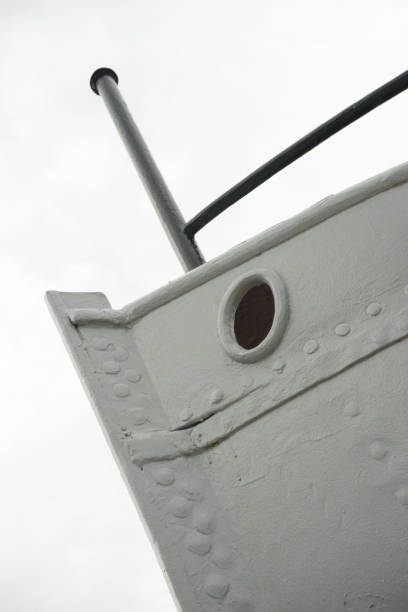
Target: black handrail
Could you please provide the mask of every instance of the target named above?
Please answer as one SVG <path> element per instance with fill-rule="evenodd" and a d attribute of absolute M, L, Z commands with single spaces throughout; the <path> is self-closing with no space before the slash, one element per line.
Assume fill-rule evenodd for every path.
<path fill-rule="evenodd" d="M 187 237 L 192 240 L 196 233 L 221 213 L 275 174 L 336 133 L 380 105 L 406 90 L 408 86 L 408 70 L 401 74 L 345 109 L 318 127 L 274 157 L 219 197 L 186 223 L 184 230 Z"/>

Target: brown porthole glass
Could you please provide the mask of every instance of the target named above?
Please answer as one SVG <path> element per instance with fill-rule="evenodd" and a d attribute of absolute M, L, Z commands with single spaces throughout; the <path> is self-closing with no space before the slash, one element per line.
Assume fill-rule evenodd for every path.
<path fill-rule="evenodd" d="M 266 282 L 261 282 L 247 290 L 240 300 L 235 312 L 234 321 L 234 332 L 237 343 L 242 347 L 248 350 L 257 347 L 267 336 L 272 326 L 275 313 L 275 300 L 270 286 Z"/>

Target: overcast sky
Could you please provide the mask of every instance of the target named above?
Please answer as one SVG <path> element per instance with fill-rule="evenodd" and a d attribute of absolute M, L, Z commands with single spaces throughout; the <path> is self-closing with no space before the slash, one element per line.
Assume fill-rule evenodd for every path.
<path fill-rule="evenodd" d="M 308 0 L 201 0 L 114 0 L 0 0 L 0 166 L 2 209 L 0 249 L 2 276 L 2 395 L 0 460 L 0 609 L 5 612 L 174 612 L 175 608 L 145 533 L 43 300 L 44 290 L 103 291 L 117 308 L 183 274 L 100 99 L 91 92 L 87 83 L 93 69 L 107 64 L 118 72 L 122 92 L 186 218 L 296 139 L 376 87 L 408 68 L 408 3 L 403 0 Z M 407 160 L 408 94 L 402 94 L 304 157 L 226 213 L 200 234 L 197 241 L 208 259 L 309 206 L 325 196 Z"/>

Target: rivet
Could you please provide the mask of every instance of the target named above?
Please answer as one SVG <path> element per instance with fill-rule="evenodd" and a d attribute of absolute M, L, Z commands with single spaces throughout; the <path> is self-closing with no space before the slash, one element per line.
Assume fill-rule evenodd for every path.
<path fill-rule="evenodd" d="M 187 549 L 197 555 L 202 556 L 208 554 L 211 548 L 211 541 L 209 537 L 196 533 L 190 533 L 186 538 L 186 545 Z"/>
<path fill-rule="evenodd" d="M 125 375 L 126 379 L 131 382 L 135 383 L 139 382 L 141 378 L 141 374 L 139 373 L 135 370 L 129 369 L 130 370 L 126 370 Z"/>
<path fill-rule="evenodd" d="M 176 496 L 170 500 L 168 505 L 168 509 L 175 517 L 180 518 L 185 518 L 191 513 L 192 504 L 183 498 L 178 496 Z"/>
<path fill-rule="evenodd" d="M 345 415 L 351 418 L 353 418 L 359 415 L 360 415 L 360 410 L 358 406 L 353 402 L 350 402 L 345 406 L 343 411 Z"/>
<path fill-rule="evenodd" d="M 234 612 L 250 612 L 253 608 L 251 602 L 253 598 L 247 589 L 243 588 L 239 586 L 235 587 L 235 584 L 228 595 L 228 604 Z"/>
<path fill-rule="evenodd" d="M 389 340 L 389 336 L 388 332 L 384 329 L 376 329 L 371 331 L 370 336 L 373 342 L 378 345 L 382 345 L 388 342 Z"/>
<path fill-rule="evenodd" d="M 210 395 L 210 403 L 212 404 L 216 404 L 220 402 L 224 397 L 224 392 L 219 388 L 213 389 Z"/>
<path fill-rule="evenodd" d="M 123 383 L 118 383 L 113 386 L 114 392 L 117 397 L 123 398 L 129 396 L 130 392 L 129 386 L 127 384 Z"/>
<path fill-rule="evenodd" d="M 196 508 L 193 513 L 193 520 L 192 520 L 194 528 L 199 532 L 203 534 L 210 534 L 213 530 L 214 526 L 213 525 L 213 521 L 212 514 L 208 511 L 202 508 Z"/>
<path fill-rule="evenodd" d="M 382 460 L 386 456 L 388 452 L 387 449 L 383 443 L 379 441 L 374 441 L 370 446 L 369 452 L 372 458 L 376 459 L 377 460 Z"/>
<path fill-rule="evenodd" d="M 281 374 L 284 370 L 286 365 L 283 359 L 279 358 L 277 359 L 276 359 L 272 366 L 272 369 L 279 374 Z"/>
<path fill-rule="evenodd" d="M 351 330 L 350 326 L 347 324 L 344 323 L 337 325 L 335 329 L 335 334 L 339 336 L 345 336 L 349 334 Z"/>
<path fill-rule="evenodd" d="M 232 565 L 233 561 L 233 555 L 230 549 L 223 545 L 219 544 L 213 551 L 211 558 L 211 561 L 221 569 L 227 569 Z"/>
<path fill-rule="evenodd" d="M 382 308 L 380 304 L 376 302 L 373 302 L 368 305 L 366 309 L 366 313 L 370 316 L 377 316 L 382 310 Z"/>
<path fill-rule="evenodd" d="M 143 408 L 137 409 L 139 408 L 136 408 L 131 411 L 132 416 L 132 422 L 136 425 L 143 425 L 147 420 L 147 416 Z"/>
<path fill-rule="evenodd" d="M 405 506 L 408 506 L 408 488 L 406 487 L 401 487 L 400 489 L 395 492 L 395 496 L 400 503 Z"/>
<path fill-rule="evenodd" d="M 91 341 L 92 347 L 96 350 L 100 351 L 104 351 L 108 349 L 109 341 L 104 337 L 93 337 Z"/>
<path fill-rule="evenodd" d="M 117 362 L 113 361 L 105 361 L 102 365 L 103 369 L 106 374 L 116 374 L 120 372 L 120 366 Z"/>
<path fill-rule="evenodd" d="M 118 346 L 111 354 L 112 358 L 116 361 L 121 362 L 126 361 L 129 355 L 127 349 L 121 346 Z"/>
<path fill-rule="evenodd" d="M 158 485 L 164 486 L 168 486 L 174 483 L 175 479 L 174 471 L 168 468 L 163 467 L 157 470 L 154 475 L 155 480 Z"/>
<path fill-rule="evenodd" d="M 216 573 L 212 573 L 207 576 L 204 587 L 206 593 L 210 596 L 216 599 L 224 599 L 228 592 L 230 586 L 228 580 L 221 574 Z"/>
<path fill-rule="evenodd" d="M 189 408 L 185 408 L 180 414 L 180 418 L 183 422 L 188 421 L 192 418 L 193 414 L 193 411 Z"/>
<path fill-rule="evenodd" d="M 315 340 L 310 340 L 306 342 L 303 348 L 303 351 L 307 354 L 312 354 L 317 351 L 317 350 L 319 347 L 319 345 L 317 341 Z"/>
<path fill-rule="evenodd" d="M 190 480 L 186 480 L 181 483 L 181 492 L 188 500 L 196 502 L 201 501 L 203 496 L 202 492 L 200 488 L 197 484 Z"/>

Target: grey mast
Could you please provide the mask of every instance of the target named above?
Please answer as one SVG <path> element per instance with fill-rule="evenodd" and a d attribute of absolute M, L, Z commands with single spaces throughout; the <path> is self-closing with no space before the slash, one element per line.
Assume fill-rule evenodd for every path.
<path fill-rule="evenodd" d="M 128 151 L 165 230 L 185 270 L 190 270 L 202 264 L 203 259 L 193 239 L 189 239 L 184 232 L 186 223 L 151 154 L 118 88 L 118 76 L 111 68 L 100 68 L 93 73 L 90 83 L 92 90 L 102 97 Z"/>

